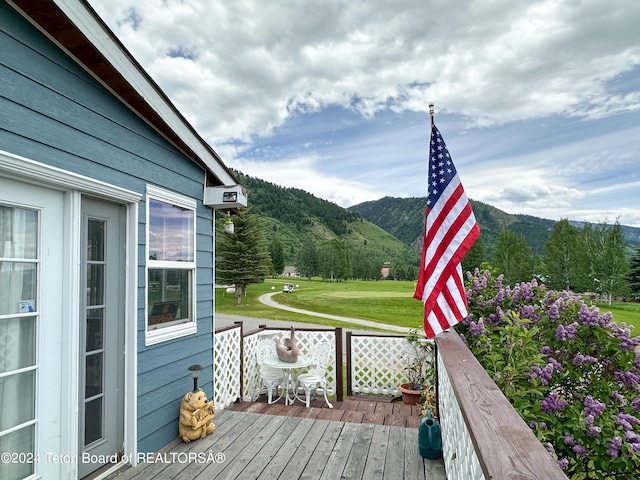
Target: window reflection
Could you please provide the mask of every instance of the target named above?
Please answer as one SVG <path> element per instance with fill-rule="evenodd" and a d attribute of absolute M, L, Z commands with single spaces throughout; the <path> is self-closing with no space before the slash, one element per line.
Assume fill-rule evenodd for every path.
<path fill-rule="evenodd" d="M 149 259 L 163 261 L 175 261 L 190 262 L 194 261 L 194 225 L 195 211 L 153 199 L 149 200 Z"/>

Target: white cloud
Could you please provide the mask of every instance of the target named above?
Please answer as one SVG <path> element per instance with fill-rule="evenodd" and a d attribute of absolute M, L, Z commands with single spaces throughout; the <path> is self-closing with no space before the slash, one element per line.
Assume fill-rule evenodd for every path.
<path fill-rule="evenodd" d="M 417 133 L 411 112 L 420 112 L 426 120 L 429 102 L 435 102 L 437 118 L 445 120 L 458 137 L 443 132 L 469 195 L 513 213 L 548 214 L 553 218 L 595 216 L 617 211 L 640 227 L 640 221 L 629 199 L 638 196 L 638 130 L 640 107 L 640 1 L 583 2 L 486 0 L 479 2 L 396 0 L 305 2 L 267 2 L 255 0 L 89 0 L 101 16 L 198 131 L 219 152 L 227 164 L 251 175 L 286 186 L 298 187 L 345 206 L 388 195 L 401 196 L 423 195 L 422 177 L 416 173 L 426 161 L 427 128 Z M 325 125 L 315 136 L 304 130 L 304 120 L 337 108 L 357 115 L 333 115 L 334 126 Z M 370 123 L 407 118 L 405 124 L 371 128 Z M 616 194 L 616 184 L 630 184 L 624 196 Z M 593 191 L 609 188 L 594 205 Z M 553 133 L 543 129 L 544 122 L 557 126 Z M 498 139 L 491 131 L 498 128 L 506 135 Z M 536 139 L 534 129 L 551 137 Z M 618 117 L 617 126 L 606 122 Z M 356 136 L 366 128 L 367 136 Z"/>

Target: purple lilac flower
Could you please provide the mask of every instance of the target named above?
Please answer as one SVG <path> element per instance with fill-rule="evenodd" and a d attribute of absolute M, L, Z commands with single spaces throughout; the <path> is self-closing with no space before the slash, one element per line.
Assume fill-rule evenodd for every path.
<path fill-rule="evenodd" d="M 552 351 L 551 347 L 547 346 L 543 346 L 541 349 L 541 353 L 544 355 L 548 355 L 552 353 Z"/>
<path fill-rule="evenodd" d="M 584 410 L 585 416 L 592 416 L 597 419 L 602 413 L 605 409 L 606 405 L 590 395 L 585 398 L 584 405 Z"/>
<path fill-rule="evenodd" d="M 555 371 L 561 372 L 564 370 L 560 362 L 556 360 L 556 359 L 552 357 L 548 357 L 548 362 L 552 364 Z"/>
<path fill-rule="evenodd" d="M 628 388 L 632 390 L 636 390 L 640 389 L 640 376 L 630 371 L 621 372 L 617 370 L 614 375 L 615 380 L 621 382 Z"/>
<path fill-rule="evenodd" d="M 563 470 L 565 470 L 568 466 L 569 463 L 568 459 L 564 458 L 565 459 L 561 459 L 556 462 L 559 467 Z"/>
<path fill-rule="evenodd" d="M 477 322 L 471 321 L 469 325 L 470 331 L 473 336 L 480 336 L 485 334 L 486 330 L 484 325 L 484 321 L 481 317 Z"/>
<path fill-rule="evenodd" d="M 640 412 L 640 397 L 636 397 L 632 402 L 632 408 L 636 411 Z"/>
<path fill-rule="evenodd" d="M 613 458 L 618 458 L 620 453 L 620 450 L 622 445 L 622 441 L 621 437 L 617 436 L 614 436 L 608 443 L 608 449 L 607 447 L 606 453 L 612 457 Z"/>
<path fill-rule="evenodd" d="M 575 445 L 575 440 L 573 436 L 569 435 L 568 435 L 564 437 L 564 441 L 565 445 L 570 446 L 570 447 L 574 445 Z"/>
<path fill-rule="evenodd" d="M 556 301 L 549 309 L 548 313 L 550 321 L 557 321 L 559 318 L 559 309 L 558 304 Z"/>
<path fill-rule="evenodd" d="M 625 399 L 619 392 L 615 391 L 614 390 L 611 394 L 612 398 L 622 404 L 626 404 L 626 400 Z"/>
<path fill-rule="evenodd" d="M 590 364 L 595 363 L 599 360 L 598 359 L 592 356 L 588 355 L 577 354 L 574 359 L 573 361 L 573 365 L 576 366 L 582 366 Z"/>
<path fill-rule="evenodd" d="M 549 381 L 552 379 L 552 375 L 554 370 L 553 364 L 552 363 L 548 363 L 540 372 L 540 379 L 542 384 L 544 385 L 548 385 Z"/>
<path fill-rule="evenodd" d="M 596 306 L 590 309 L 586 304 L 583 304 L 580 309 L 579 318 L 578 316 L 579 321 L 585 325 L 590 326 L 596 326 L 602 323 L 599 318 L 599 310 Z"/>
<path fill-rule="evenodd" d="M 598 436 L 601 432 L 601 427 L 590 424 L 588 430 L 588 434 L 590 437 L 594 437 Z"/>
<path fill-rule="evenodd" d="M 557 393 L 552 393 L 546 398 L 541 402 L 541 411 L 544 413 L 554 413 L 562 409 L 568 405 L 568 402 L 560 398 Z"/>
<path fill-rule="evenodd" d="M 578 455 L 579 456 L 583 456 L 587 454 L 587 451 L 585 447 L 581 445 L 577 444 L 572 447 L 572 451 Z"/>
<path fill-rule="evenodd" d="M 628 443 L 633 444 L 640 443 L 640 435 L 632 431 L 625 431 L 624 434 L 625 439 Z"/>
<path fill-rule="evenodd" d="M 566 334 L 564 325 L 559 325 L 556 329 L 555 337 L 556 341 L 566 341 L 567 339 L 567 334 Z"/>
<path fill-rule="evenodd" d="M 640 425 L 640 420 L 634 416 L 623 412 L 620 412 L 617 417 L 616 425 L 621 426 L 626 430 L 633 430 L 633 425 Z"/>

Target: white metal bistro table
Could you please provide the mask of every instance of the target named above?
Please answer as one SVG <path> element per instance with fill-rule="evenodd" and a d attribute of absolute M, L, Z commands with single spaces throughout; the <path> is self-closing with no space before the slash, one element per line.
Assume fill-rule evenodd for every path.
<path fill-rule="evenodd" d="M 274 368 L 282 369 L 285 375 L 285 405 L 293 405 L 295 400 L 304 401 L 304 400 L 298 397 L 294 380 L 293 370 L 309 366 L 313 363 L 313 359 L 308 356 L 299 354 L 296 362 L 287 362 L 280 360 L 277 356 L 267 357 L 263 363 L 266 366 Z"/>

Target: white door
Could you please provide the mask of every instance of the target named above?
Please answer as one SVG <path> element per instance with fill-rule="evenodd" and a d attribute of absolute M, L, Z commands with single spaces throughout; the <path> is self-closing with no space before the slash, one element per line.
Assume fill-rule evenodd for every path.
<path fill-rule="evenodd" d="M 82 202 L 82 225 L 80 299 L 80 338 L 79 353 L 80 357 L 79 396 L 79 476 L 83 477 L 101 467 L 118 461 L 123 452 L 124 432 L 124 350 L 125 260 L 125 207 L 113 203 L 83 197 Z"/>
<path fill-rule="evenodd" d="M 46 460 L 46 454 L 61 451 L 61 385 L 69 375 L 62 372 L 62 331 L 64 286 L 63 281 L 63 252 L 64 198 L 61 192 L 0 178 L 0 452 L 11 455 L 10 462 L 0 462 L 0 478 L 9 480 L 26 478 L 35 473 L 45 478 L 59 478 L 60 465 Z"/>

